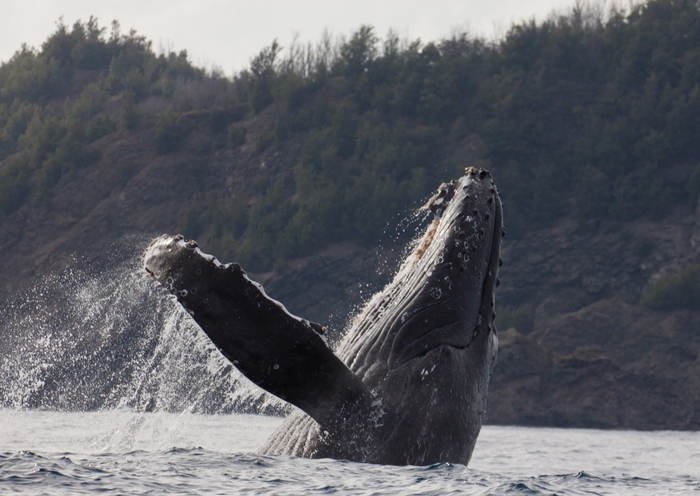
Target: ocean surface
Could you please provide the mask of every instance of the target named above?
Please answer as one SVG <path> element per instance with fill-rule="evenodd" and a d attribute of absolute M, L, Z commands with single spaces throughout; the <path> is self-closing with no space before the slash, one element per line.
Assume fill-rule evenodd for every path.
<path fill-rule="evenodd" d="M 119 410 L 85 413 L 69 413 L 0 409 L 0 494 L 37 494 L 48 495 L 85 494 L 345 494 L 370 495 L 374 494 L 563 495 L 639 495 L 700 494 L 700 433 L 615 431 L 484 426 L 470 465 L 439 464 L 425 467 L 373 465 L 328 459 L 316 460 L 254 454 L 256 450 L 282 419 L 259 415 L 222 415 L 147 413 Z"/>

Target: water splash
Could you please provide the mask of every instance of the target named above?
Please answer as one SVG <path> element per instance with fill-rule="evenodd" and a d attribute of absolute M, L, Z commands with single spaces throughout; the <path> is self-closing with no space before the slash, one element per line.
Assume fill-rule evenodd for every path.
<path fill-rule="evenodd" d="M 136 255 L 110 269 L 97 272 L 84 268 L 72 268 L 45 278 L 24 294 L 15 297 L 0 316 L 0 408 L 84 411 L 123 408 L 139 411 L 158 411 L 204 413 L 281 413 L 285 408 L 280 401 L 256 388 L 225 360 L 176 301 L 143 274 L 138 249 L 130 245 L 128 249 Z"/>

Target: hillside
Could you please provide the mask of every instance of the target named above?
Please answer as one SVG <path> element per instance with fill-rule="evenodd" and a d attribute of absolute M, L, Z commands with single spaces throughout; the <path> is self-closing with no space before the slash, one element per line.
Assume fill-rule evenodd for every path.
<path fill-rule="evenodd" d="M 414 228 L 393 230 L 441 182 L 455 177 L 468 165 L 491 169 L 507 208 L 502 283 L 497 296 L 501 348 L 488 411 L 490 422 L 561 426 L 698 429 L 700 421 L 700 209 L 700 12 L 694 2 L 655 0 L 630 10 L 602 13 L 578 9 L 542 24 L 518 24 L 495 46 L 463 34 L 429 44 L 400 39 L 390 33 L 383 41 L 366 25 L 346 39 L 325 38 L 316 45 L 281 48 L 276 42 L 262 50 L 246 71 L 229 78 L 193 67 L 185 52 L 156 54 L 144 36 L 120 33 L 116 23 L 108 37 L 95 20 L 57 29 L 37 51 L 25 47 L 0 68 L 0 229 L 7 248 L 0 264 L 2 290 L 8 295 L 32 284 L 38 277 L 67 265 L 73 253 L 84 263 L 105 264 L 106 247 L 131 235 L 137 244 L 160 232 L 182 232 L 222 259 L 238 261 L 294 312 L 340 329 L 370 291 L 385 282 Z"/>

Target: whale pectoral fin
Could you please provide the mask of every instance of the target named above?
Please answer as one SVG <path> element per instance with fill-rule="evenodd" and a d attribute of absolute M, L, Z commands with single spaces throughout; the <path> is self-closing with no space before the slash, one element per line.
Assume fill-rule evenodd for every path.
<path fill-rule="evenodd" d="M 373 395 L 357 376 L 326 345 L 323 327 L 292 315 L 278 302 L 268 297 L 261 286 L 248 278 L 245 272 L 236 264 L 221 265 L 214 257 L 202 253 L 194 242 L 185 242 L 183 238 L 164 236 L 151 243 L 144 256 L 144 264 L 147 271 L 176 296 L 178 300 L 227 359 L 255 384 L 278 397 L 298 407 L 327 429 L 336 428 L 340 419 L 360 414 L 371 409 Z"/>

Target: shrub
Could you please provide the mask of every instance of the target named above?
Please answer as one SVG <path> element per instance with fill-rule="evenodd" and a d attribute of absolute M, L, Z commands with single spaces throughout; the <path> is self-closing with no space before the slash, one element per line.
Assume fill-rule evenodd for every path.
<path fill-rule="evenodd" d="M 678 272 L 665 275 L 654 281 L 649 284 L 641 299 L 641 304 L 653 310 L 675 310 L 679 309 L 700 310 L 700 264 L 686 267 Z"/>
<path fill-rule="evenodd" d="M 121 110 L 122 124 L 123 127 L 128 130 L 132 130 L 136 128 L 139 120 L 139 116 L 136 108 L 134 92 L 128 91 L 125 95 Z"/>
<path fill-rule="evenodd" d="M 185 134 L 185 130 L 179 121 L 175 113 L 170 110 L 163 113 L 158 117 L 156 122 L 154 139 L 155 139 L 156 150 L 158 154 L 163 154 L 175 151 L 180 145 Z"/>
<path fill-rule="evenodd" d="M 117 124 L 115 120 L 107 114 L 103 116 L 100 116 L 93 120 L 88 126 L 86 134 L 86 138 L 89 143 L 96 141 L 101 138 L 116 131 L 117 129 Z"/>
<path fill-rule="evenodd" d="M 231 149 L 235 149 L 244 145 L 246 140 L 247 130 L 244 126 L 235 124 L 228 127 L 228 144 Z"/>
<path fill-rule="evenodd" d="M 273 144 L 275 140 L 275 129 L 270 129 L 261 133 L 256 144 L 256 154 L 260 154 L 263 152 Z"/>
<path fill-rule="evenodd" d="M 0 173 L 0 210 L 3 214 L 8 215 L 17 210 L 23 203 L 29 191 L 29 183 L 28 185 L 29 173 L 27 160 L 22 157 L 17 157 L 5 166 Z"/>

